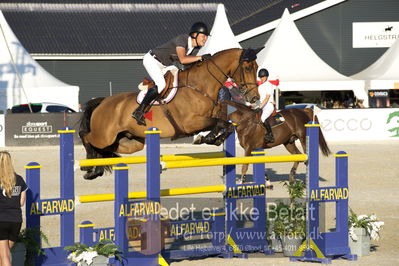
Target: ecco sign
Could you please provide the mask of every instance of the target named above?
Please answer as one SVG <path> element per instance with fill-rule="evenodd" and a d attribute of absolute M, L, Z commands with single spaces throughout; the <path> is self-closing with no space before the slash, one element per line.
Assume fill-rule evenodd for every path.
<path fill-rule="evenodd" d="M 346 131 L 344 130 L 355 131 L 360 130 L 365 131 L 369 130 L 372 126 L 372 122 L 370 119 L 366 118 L 359 119 L 353 118 L 349 118 L 351 119 L 337 119 L 333 120 L 331 119 L 327 119 L 323 120 L 321 124 L 324 131 L 329 131 L 333 130 L 338 131 Z"/>
<path fill-rule="evenodd" d="M 359 108 L 355 109 L 331 109 L 323 110 L 317 114 L 319 120 L 325 137 L 327 141 L 359 141 L 382 140 L 399 140 L 399 127 L 397 123 L 399 122 L 399 108 Z"/>

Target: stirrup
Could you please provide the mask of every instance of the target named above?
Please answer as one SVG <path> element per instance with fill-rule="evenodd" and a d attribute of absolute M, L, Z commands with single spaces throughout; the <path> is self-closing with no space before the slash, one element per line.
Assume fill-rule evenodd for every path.
<path fill-rule="evenodd" d="M 146 125 L 146 123 L 144 117 L 144 113 L 136 109 L 132 114 L 132 117 L 136 119 L 138 124 L 141 125 L 147 126 Z"/>

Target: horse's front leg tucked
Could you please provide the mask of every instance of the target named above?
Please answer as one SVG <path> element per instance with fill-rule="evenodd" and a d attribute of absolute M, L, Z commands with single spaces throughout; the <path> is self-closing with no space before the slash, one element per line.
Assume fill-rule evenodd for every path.
<path fill-rule="evenodd" d="M 222 121 L 223 124 L 224 122 L 224 126 L 220 131 L 222 132 L 216 138 L 214 145 L 216 145 L 218 146 L 222 144 L 234 131 L 234 125 L 231 123 L 227 121 Z"/>
<path fill-rule="evenodd" d="M 218 146 L 222 144 L 233 131 L 234 133 L 234 126 L 230 122 L 219 119 L 218 119 L 215 127 L 211 130 L 209 134 L 202 138 L 202 143 L 205 143 L 210 145 L 214 145 Z"/>

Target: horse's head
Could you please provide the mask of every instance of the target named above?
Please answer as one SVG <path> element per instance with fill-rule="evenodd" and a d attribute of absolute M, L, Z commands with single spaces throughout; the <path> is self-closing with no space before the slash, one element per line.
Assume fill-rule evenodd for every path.
<path fill-rule="evenodd" d="M 246 101 L 251 102 L 256 102 L 259 98 L 259 94 L 257 89 L 256 76 L 258 66 L 256 62 L 257 54 L 262 48 L 258 49 L 243 49 L 239 60 L 239 64 L 237 68 L 233 74 L 233 78 L 236 82 L 239 87 L 241 92 L 245 97 Z"/>
<path fill-rule="evenodd" d="M 257 56 L 255 55 L 261 50 L 232 48 L 218 52 L 209 59 L 205 61 L 197 63 L 196 66 L 189 69 L 187 74 L 179 75 L 179 84 L 186 84 L 184 86 L 190 85 L 190 87 L 196 88 L 196 90 L 206 94 L 214 100 L 217 100 L 219 88 L 220 90 L 227 78 L 233 78 L 240 90 L 240 92 L 245 98 L 246 102 L 256 102 L 259 98 L 259 94 L 257 89 L 256 76 L 258 67 L 256 60 Z"/>

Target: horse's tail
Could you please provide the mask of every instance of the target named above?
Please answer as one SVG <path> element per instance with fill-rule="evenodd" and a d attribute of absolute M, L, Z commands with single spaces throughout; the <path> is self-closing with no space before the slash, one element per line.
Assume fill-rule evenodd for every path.
<path fill-rule="evenodd" d="M 321 127 L 319 127 L 319 146 L 324 156 L 327 156 L 331 154 L 331 152 L 324 137 L 323 133 L 321 129 Z M 320 124 L 318 118 L 316 114 L 315 119 L 318 124 Z"/>
<path fill-rule="evenodd" d="M 119 157 L 114 152 L 98 149 L 93 146 L 84 139 L 85 135 L 91 131 L 90 127 L 90 123 L 93 111 L 96 109 L 105 98 L 106 97 L 99 97 L 90 100 L 87 102 L 80 120 L 80 124 L 79 135 L 86 150 L 87 156 L 88 159 L 95 158 L 100 158 Z M 105 171 L 110 173 L 112 170 L 111 166 L 96 166 L 96 171 L 101 172 Z M 88 169 L 82 168 L 82 170 L 88 171 Z M 90 177 L 89 180 L 96 177 Z"/>
<path fill-rule="evenodd" d="M 82 138 L 84 135 L 90 132 L 90 125 L 91 117 L 93 112 L 98 106 L 105 98 L 106 97 L 100 97 L 89 100 L 88 102 L 87 102 L 81 117 L 80 122 L 79 136 Z"/>
<path fill-rule="evenodd" d="M 319 146 L 324 156 L 327 156 L 331 154 L 331 152 L 324 137 L 324 136 L 320 126 L 319 129 Z M 304 109 L 309 118 L 309 121 L 313 121 L 313 110 L 309 108 L 305 108 L 307 109 Z M 320 124 L 318 118 L 316 114 L 314 117 L 315 122 L 318 124 Z"/>

